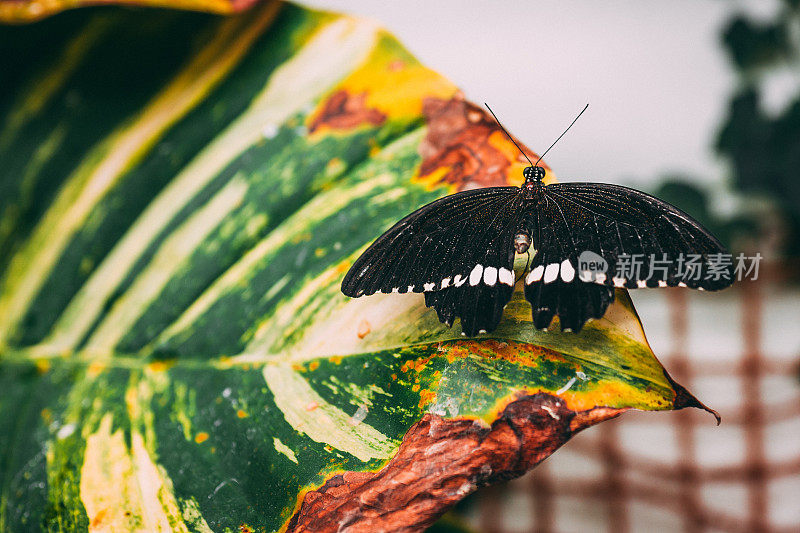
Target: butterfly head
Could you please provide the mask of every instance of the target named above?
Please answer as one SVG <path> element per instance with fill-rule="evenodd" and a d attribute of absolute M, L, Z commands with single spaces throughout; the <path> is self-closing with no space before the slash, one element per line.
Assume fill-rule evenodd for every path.
<path fill-rule="evenodd" d="M 526 184 L 530 183 L 537 182 L 541 183 L 545 176 L 545 169 L 542 167 L 537 165 L 535 166 L 529 166 L 523 169 L 523 175 L 525 179 Z"/>

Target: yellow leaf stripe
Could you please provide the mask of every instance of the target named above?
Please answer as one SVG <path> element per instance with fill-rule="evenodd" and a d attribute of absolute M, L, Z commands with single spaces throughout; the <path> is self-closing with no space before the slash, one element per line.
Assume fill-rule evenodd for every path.
<path fill-rule="evenodd" d="M 255 246 L 211 285 L 204 293 L 200 295 L 182 315 L 154 341 L 155 346 L 193 326 L 194 321 L 199 317 L 226 292 L 247 282 L 248 278 L 253 272 L 256 266 L 293 239 L 307 230 L 309 226 L 334 215 L 353 200 L 364 197 L 369 191 L 392 183 L 395 178 L 390 175 L 383 175 L 357 184 L 348 188 L 342 187 L 331 193 L 318 195 L 296 213 L 292 215 Z"/>
<path fill-rule="evenodd" d="M 114 292 L 141 255 L 180 210 L 232 160 L 261 138 L 265 126 L 280 124 L 315 98 L 356 64 L 360 62 L 372 46 L 375 36 L 375 28 L 345 17 L 323 26 L 291 59 L 277 69 L 262 92 L 245 112 L 181 171 L 148 207 L 110 253 L 75 297 L 55 326 L 52 336 L 44 343 L 57 352 L 74 348 L 102 311 L 106 301 Z"/>
<path fill-rule="evenodd" d="M 274 395 L 274 401 L 283 414 L 287 422 L 296 430 L 305 434 L 314 441 L 321 442 L 348 453 L 365 462 L 371 459 L 388 459 L 396 450 L 399 444 L 381 433 L 371 426 L 355 419 L 340 409 L 328 403 L 296 372 L 288 366 L 278 365 L 266 365 L 262 371 L 268 386 Z"/>
<path fill-rule="evenodd" d="M 0 289 L 0 314 L 4 319 L 0 324 L 0 347 L 5 344 L 40 289 L 56 265 L 61 254 L 97 204 L 131 166 L 147 154 L 150 147 L 177 121 L 195 106 L 241 59 L 255 40 L 267 28 L 279 10 L 279 4 L 270 3 L 255 14 L 256 22 L 242 18 L 233 19 L 223 24 L 217 35 L 152 103 L 148 105 L 138 118 L 95 148 L 66 184 L 22 250 L 16 256 Z M 64 329 L 56 334 L 63 336 L 55 342 L 63 349 L 71 348 L 89 327 L 76 324 L 70 336 Z M 84 299 L 102 307 L 104 300 L 84 293 Z M 96 313 L 87 312 L 88 319 L 92 321 Z M 88 310 L 77 309 L 78 316 Z"/>
<path fill-rule="evenodd" d="M 112 431 L 113 417 L 110 413 L 103 417 L 96 431 L 87 437 L 83 463 L 81 468 L 80 497 L 89 519 L 89 531 L 122 531 L 189 532 L 182 518 L 181 511 L 169 479 L 160 467 L 154 463 L 145 447 L 142 435 L 137 432 L 132 432 L 130 449 L 126 444 L 122 429 Z M 193 517 L 194 527 L 205 525 L 205 531 L 211 531 L 202 519 L 198 525 L 197 517 Z"/>
<path fill-rule="evenodd" d="M 157 298 L 163 288 L 177 271 L 184 266 L 194 250 L 205 240 L 207 236 L 225 220 L 226 216 L 244 200 L 248 187 L 244 179 L 234 178 L 207 203 L 199 209 L 161 244 L 155 256 L 144 271 L 137 277 L 132 287 L 116 302 L 88 341 L 85 350 L 90 353 L 111 353 L 114 347 L 146 309 L 148 304 Z"/>
<path fill-rule="evenodd" d="M 295 454 L 292 449 L 283 443 L 278 437 L 273 437 L 273 444 L 276 450 L 286 456 L 288 459 L 296 464 L 299 464 Z"/>
<path fill-rule="evenodd" d="M 15 139 L 17 135 L 27 122 L 36 116 L 65 83 L 76 68 L 80 66 L 85 56 L 90 50 L 104 35 L 111 26 L 112 18 L 98 16 L 88 22 L 66 46 L 58 58 L 46 68 L 44 73 L 21 90 L 18 99 L 11 107 L 11 111 L 3 127 L 0 131 L 0 150 L 7 148 Z"/>

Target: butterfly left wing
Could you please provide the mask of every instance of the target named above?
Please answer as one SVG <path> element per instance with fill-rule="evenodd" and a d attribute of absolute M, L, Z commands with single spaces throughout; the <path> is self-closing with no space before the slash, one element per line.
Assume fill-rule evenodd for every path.
<path fill-rule="evenodd" d="M 636 190 L 615 185 L 595 183 L 567 183 L 548 185 L 533 212 L 529 214 L 529 227 L 537 250 L 531 270 L 526 279 L 525 297 L 532 303 L 534 323 L 537 327 L 546 327 L 557 313 L 562 327 L 578 331 L 588 319 L 601 317 L 613 299 L 613 286 L 635 288 L 679 285 L 715 291 L 728 286 L 733 282 L 732 264 L 711 266 L 712 260 L 728 253 L 717 239 L 685 213 L 661 200 Z M 607 272 L 598 274 L 585 270 L 579 262 L 585 251 L 605 260 Z M 695 258 L 699 269 L 687 269 L 686 258 Z M 633 262 L 637 259 L 642 262 L 637 270 Z"/>
<path fill-rule="evenodd" d="M 521 224 L 521 201 L 518 187 L 492 187 L 461 192 L 436 200 L 405 217 L 377 239 L 355 262 L 342 281 L 342 293 L 354 297 L 381 292 L 426 292 L 426 306 L 435 308 L 441 321 L 451 325 L 456 317 L 461 317 L 463 333 L 472 336 L 484 330 L 489 331 L 497 327 L 505 304 L 510 300 L 515 282 L 513 270 L 514 250 L 513 239 Z"/>

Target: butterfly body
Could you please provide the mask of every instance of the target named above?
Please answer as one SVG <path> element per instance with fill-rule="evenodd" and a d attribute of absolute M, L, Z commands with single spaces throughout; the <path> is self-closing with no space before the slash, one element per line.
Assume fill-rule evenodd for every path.
<path fill-rule="evenodd" d="M 355 297 L 381 292 L 424 292 L 427 306 L 435 308 L 441 321 L 451 326 L 460 317 L 463 334 L 471 336 L 497 328 L 504 308 L 512 296 L 516 282 L 514 255 L 534 250 L 529 269 L 523 272 L 525 297 L 531 304 L 534 327 L 546 329 L 557 315 L 563 330 L 579 331 L 588 320 L 601 318 L 614 298 L 614 288 L 634 288 L 680 286 L 710 290 L 722 289 L 732 283 L 732 266 L 715 268 L 715 276 L 706 276 L 710 257 L 725 253 L 724 247 L 693 219 L 675 207 L 645 193 L 617 185 L 597 183 L 544 184 L 545 169 L 534 164 L 523 171 L 524 183 L 519 187 L 493 187 L 464 191 L 436 200 L 405 217 L 376 240 L 355 262 L 341 284 L 344 294 Z M 625 271 L 621 262 L 638 256 L 652 260 L 648 267 Z M 684 269 L 686 255 L 698 258 L 692 271 Z"/>

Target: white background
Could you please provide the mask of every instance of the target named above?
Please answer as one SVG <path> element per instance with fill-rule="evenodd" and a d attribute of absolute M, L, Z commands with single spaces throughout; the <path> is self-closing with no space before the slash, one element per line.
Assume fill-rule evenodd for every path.
<path fill-rule="evenodd" d="M 369 2 L 338 0 L 311 0 L 304 4 L 373 18 L 393 32 L 422 62 L 456 82 L 473 102 L 489 101 L 506 126 L 535 151 L 543 151 L 587 102 L 591 107 L 546 159 L 563 181 L 597 181 L 618 182 L 652 188 L 658 178 L 669 171 L 685 173 L 718 190 L 724 180 L 725 166 L 713 153 L 714 138 L 737 80 L 717 37 L 722 26 L 744 4 L 730 1 L 671 0 L 662 2 L 637 0 L 593 2 L 587 0 L 563 2 L 417 0 Z M 748 10 L 772 11 L 777 1 L 748 2 Z"/>

